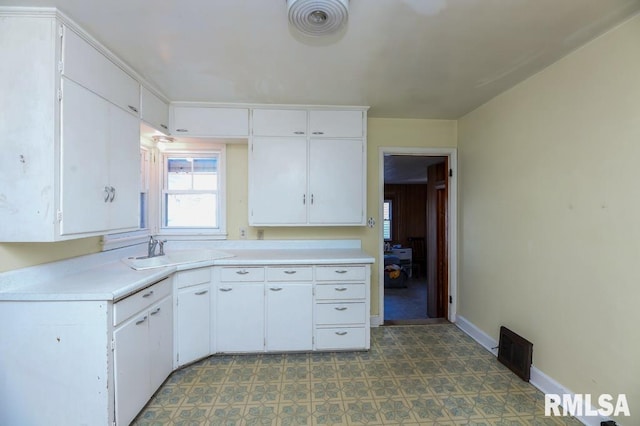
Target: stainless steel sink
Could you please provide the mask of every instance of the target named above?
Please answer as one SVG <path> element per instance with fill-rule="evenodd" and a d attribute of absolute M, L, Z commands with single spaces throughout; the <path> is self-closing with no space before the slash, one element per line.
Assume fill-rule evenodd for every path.
<path fill-rule="evenodd" d="M 168 252 L 161 256 L 154 256 L 152 257 L 144 256 L 123 258 L 122 261 L 130 267 L 136 270 L 141 270 L 185 264 L 232 257 L 235 255 L 222 251 L 207 249 L 189 249 L 185 250 L 177 250 Z"/>

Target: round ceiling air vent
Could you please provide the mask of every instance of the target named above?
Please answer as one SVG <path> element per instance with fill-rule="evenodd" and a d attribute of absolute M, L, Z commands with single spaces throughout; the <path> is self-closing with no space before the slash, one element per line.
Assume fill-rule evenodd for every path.
<path fill-rule="evenodd" d="M 344 26 L 348 18 L 348 0 L 287 0 L 289 22 L 304 34 L 311 36 L 320 36 L 336 32 Z"/>

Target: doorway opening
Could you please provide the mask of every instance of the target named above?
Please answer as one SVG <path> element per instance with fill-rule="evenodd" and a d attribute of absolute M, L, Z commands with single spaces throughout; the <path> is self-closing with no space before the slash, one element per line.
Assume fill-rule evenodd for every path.
<path fill-rule="evenodd" d="M 456 266 L 455 251 L 455 218 L 456 194 L 454 176 L 456 161 L 455 149 L 405 148 L 380 148 L 380 191 L 382 225 L 380 239 L 379 285 L 380 289 L 380 324 L 425 323 L 447 321 L 455 321 Z"/>

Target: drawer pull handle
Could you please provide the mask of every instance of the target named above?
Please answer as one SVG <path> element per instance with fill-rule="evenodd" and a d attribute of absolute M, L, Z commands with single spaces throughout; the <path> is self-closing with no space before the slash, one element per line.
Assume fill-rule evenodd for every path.
<path fill-rule="evenodd" d="M 347 288 L 345 287 L 336 287 L 335 290 L 339 292 L 342 292 L 347 290 Z"/>
<path fill-rule="evenodd" d="M 297 273 L 297 271 L 295 270 L 287 270 L 283 272 L 286 274 L 291 275 Z"/>
<path fill-rule="evenodd" d="M 189 129 L 180 128 L 175 130 L 177 131 L 176 132 L 184 133 L 189 131 L 187 130 Z"/>
<path fill-rule="evenodd" d="M 128 108 L 132 111 L 136 113 L 138 112 L 138 109 L 135 107 L 131 105 L 128 105 Z"/>
<path fill-rule="evenodd" d="M 137 323 L 134 324 L 139 325 L 143 323 L 147 320 L 147 316 L 144 316 L 143 318 L 135 322 Z"/>
<path fill-rule="evenodd" d="M 159 307 L 157 308 L 152 312 L 151 311 L 150 315 L 155 315 L 159 313 L 161 308 Z"/>
<path fill-rule="evenodd" d="M 299 135 L 303 135 L 306 133 L 303 131 L 294 131 L 294 134 Z"/>
<path fill-rule="evenodd" d="M 194 294 L 198 296 L 200 295 L 203 295 L 208 293 L 208 290 L 205 290 L 197 292 Z"/>
<path fill-rule="evenodd" d="M 344 274 L 348 272 L 347 270 L 335 270 L 336 273 L 340 274 Z"/>
<path fill-rule="evenodd" d="M 312 134 L 317 135 L 322 135 L 325 133 L 321 131 L 315 131 L 313 132 L 312 133 Z"/>
<path fill-rule="evenodd" d="M 345 311 L 349 308 L 345 307 L 335 307 L 334 309 L 338 311 Z"/>
<path fill-rule="evenodd" d="M 168 126 L 164 124 L 160 124 L 160 125 L 163 129 L 168 130 Z"/>
<path fill-rule="evenodd" d="M 344 336 L 348 334 L 348 332 L 346 331 L 338 331 L 334 333 L 339 336 Z"/>
<path fill-rule="evenodd" d="M 150 291 L 142 295 L 143 298 L 146 298 L 152 296 L 154 292 L 152 291 Z"/>
<path fill-rule="evenodd" d="M 220 291 L 224 292 L 228 292 L 232 290 L 232 288 L 220 288 Z"/>
<path fill-rule="evenodd" d="M 271 287 L 270 290 L 273 291 L 280 291 L 283 289 L 280 287 Z"/>
<path fill-rule="evenodd" d="M 243 270 L 241 271 L 236 271 L 236 274 L 243 275 L 249 274 L 249 271 Z"/>

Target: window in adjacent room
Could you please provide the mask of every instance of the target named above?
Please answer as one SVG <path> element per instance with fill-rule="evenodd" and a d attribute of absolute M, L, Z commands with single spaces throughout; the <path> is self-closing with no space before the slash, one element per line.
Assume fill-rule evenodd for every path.
<path fill-rule="evenodd" d="M 391 229 L 392 229 L 392 200 L 384 200 L 383 211 L 383 232 L 384 240 L 387 241 L 392 239 Z"/>
<path fill-rule="evenodd" d="M 221 217 L 223 193 L 220 152 L 209 152 L 207 153 L 164 153 L 163 158 L 163 181 L 161 199 L 161 227 L 163 231 L 174 230 L 185 230 L 191 233 L 195 231 L 199 233 L 223 233 L 223 217 Z"/>

